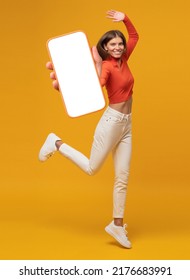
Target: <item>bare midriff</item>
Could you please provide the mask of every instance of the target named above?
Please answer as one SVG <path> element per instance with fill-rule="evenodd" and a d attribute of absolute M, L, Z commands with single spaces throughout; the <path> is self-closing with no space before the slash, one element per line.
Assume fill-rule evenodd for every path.
<path fill-rule="evenodd" d="M 127 101 L 119 103 L 111 104 L 109 104 L 109 108 L 110 106 L 111 108 L 120 112 L 124 114 L 130 114 L 132 110 L 132 97 L 131 95 L 130 99 L 127 100 Z"/>

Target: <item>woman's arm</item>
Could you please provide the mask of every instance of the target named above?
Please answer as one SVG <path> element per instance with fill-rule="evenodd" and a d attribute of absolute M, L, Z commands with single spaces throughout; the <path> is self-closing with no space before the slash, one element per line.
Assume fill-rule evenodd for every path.
<path fill-rule="evenodd" d="M 115 22 L 118 22 L 123 21 L 125 25 L 129 36 L 127 44 L 127 48 L 125 58 L 127 60 L 131 54 L 135 47 L 138 41 L 139 37 L 139 36 L 134 26 L 130 20 L 127 15 L 126 15 L 122 12 L 117 11 L 113 10 L 109 10 L 108 12 L 107 10 L 107 17 L 111 19 Z"/>
<path fill-rule="evenodd" d="M 101 76 L 102 68 L 102 59 L 99 54 L 95 45 L 94 47 L 93 45 L 92 50 L 92 54 L 96 68 L 99 78 Z"/>
<path fill-rule="evenodd" d="M 125 25 L 128 32 L 129 37 L 127 43 L 126 55 L 125 56 L 125 57 L 127 61 L 133 51 L 139 39 L 139 36 L 134 26 L 128 17 L 125 14 L 125 17 L 123 21 Z"/>

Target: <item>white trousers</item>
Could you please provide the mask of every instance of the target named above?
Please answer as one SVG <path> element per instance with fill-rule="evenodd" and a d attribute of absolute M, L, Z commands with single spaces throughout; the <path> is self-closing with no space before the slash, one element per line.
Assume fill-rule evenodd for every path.
<path fill-rule="evenodd" d="M 60 146 L 59 151 L 62 155 L 68 158 L 85 172 L 90 175 L 94 175 L 100 168 L 108 155 L 112 151 L 113 158 L 115 174 L 113 194 L 113 218 L 123 218 L 124 214 L 126 200 L 126 196 L 129 172 L 130 163 L 131 155 L 132 137 L 131 130 L 131 114 L 123 114 L 109 107 L 105 111 L 98 124 L 95 131 L 93 144 L 91 149 L 90 158 L 88 158 L 80 152 L 65 143 Z"/>

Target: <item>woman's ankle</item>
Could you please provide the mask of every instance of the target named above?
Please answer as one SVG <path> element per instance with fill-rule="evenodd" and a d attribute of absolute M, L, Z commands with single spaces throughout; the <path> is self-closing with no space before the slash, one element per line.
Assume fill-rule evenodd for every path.
<path fill-rule="evenodd" d="M 123 218 L 114 218 L 114 225 L 119 226 L 123 226 Z"/>
<path fill-rule="evenodd" d="M 62 140 L 57 140 L 55 143 L 55 145 L 57 149 L 58 151 L 60 147 L 63 143 Z"/>

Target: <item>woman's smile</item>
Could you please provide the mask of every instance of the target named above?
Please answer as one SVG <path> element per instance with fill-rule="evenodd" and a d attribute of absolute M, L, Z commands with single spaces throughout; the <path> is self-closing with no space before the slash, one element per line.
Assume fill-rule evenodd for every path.
<path fill-rule="evenodd" d="M 120 58 L 122 55 L 125 49 L 123 41 L 120 37 L 116 37 L 112 39 L 105 45 L 105 49 L 112 57 L 116 58 Z"/>

